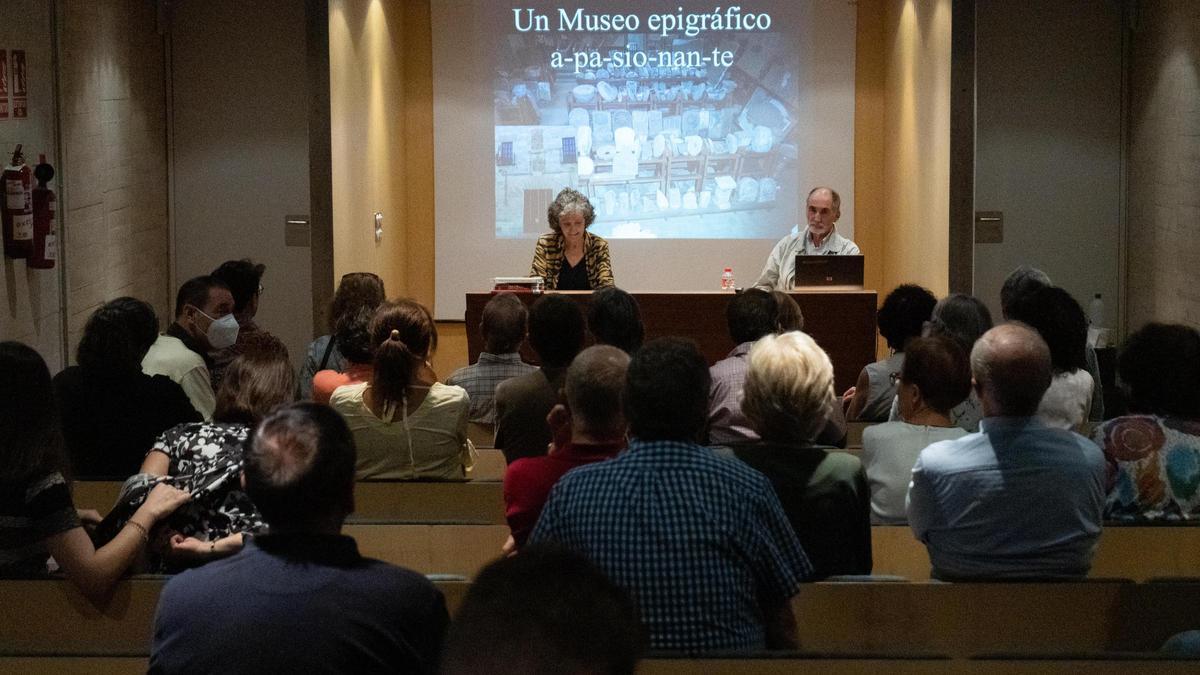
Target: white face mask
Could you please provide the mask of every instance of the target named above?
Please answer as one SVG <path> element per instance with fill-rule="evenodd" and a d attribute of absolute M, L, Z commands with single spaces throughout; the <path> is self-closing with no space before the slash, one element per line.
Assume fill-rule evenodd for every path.
<path fill-rule="evenodd" d="M 234 314 L 229 314 L 219 319 L 214 319 L 202 311 L 197 309 L 199 313 L 210 319 L 211 322 L 206 332 L 206 337 L 212 349 L 225 349 L 235 344 L 240 329 Z"/>

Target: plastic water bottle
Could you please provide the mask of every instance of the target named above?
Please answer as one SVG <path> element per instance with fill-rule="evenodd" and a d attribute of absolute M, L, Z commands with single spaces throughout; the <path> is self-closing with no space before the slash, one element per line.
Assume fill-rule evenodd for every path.
<path fill-rule="evenodd" d="M 731 267 L 725 267 L 721 279 L 721 290 L 726 291 L 730 291 L 735 290 L 735 278 Z"/>
<path fill-rule="evenodd" d="M 1090 303 L 1088 315 L 1092 327 L 1099 328 L 1104 327 L 1104 304 L 1102 298 L 1102 294 L 1096 293 Z"/>

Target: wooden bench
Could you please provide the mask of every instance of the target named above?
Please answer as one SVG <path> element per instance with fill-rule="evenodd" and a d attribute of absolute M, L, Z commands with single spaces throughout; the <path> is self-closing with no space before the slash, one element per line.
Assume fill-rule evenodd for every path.
<path fill-rule="evenodd" d="M 1078 582 L 1074 583 L 818 583 L 805 585 L 794 601 L 800 644 L 805 651 L 829 655 L 904 654 L 919 656 L 942 654 L 960 658 L 986 653 L 1029 653 L 1052 656 L 1086 653 L 1156 650 L 1170 635 L 1195 627 L 1200 593 L 1200 581 L 1193 583 Z M 119 584 L 111 601 L 99 609 L 86 602 L 68 581 L 58 580 L 0 580 L 0 594 L 7 606 L 21 608 L 19 620 L 0 621 L 0 646 L 7 655 L 50 656 L 110 654 L 147 655 L 155 607 L 164 577 L 138 577 Z M 452 613 L 457 609 L 469 585 L 464 581 L 438 581 Z"/>
<path fill-rule="evenodd" d="M 362 555 L 409 568 L 424 574 L 452 574 L 473 579 L 481 568 L 501 555 L 501 548 L 510 534 L 507 525 L 477 524 L 363 523 L 347 523 L 343 529 L 344 533 L 355 538 Z"/>
<path fill-rule="evenodd" d="M 496 481 L 470 480 L 450 482 L 364 481 L 357 483 L 355 493 L 356 507 L 355 518 L 434 522 L 468 522 L 505 524 L 502 482 Z M 121 483 L 114 481 L 75 481 L 73 488 L 73 498 L 77 508 L 92 508 L 104 513 L 110 510 L 115 502 Z"/>
<path fill-rule="evenodd" d="M 1139 581 L 1165 577 L 1200 577 L 1200 526 L 1144 526 L 1108 525 L 1102 532 L 1089 576 L 1105 578 L 1126 578 Z M 908 526 L 873 526 L 872 532 L 873 573 L 877 575 L 896 575 L 916 581 L 929 579 L 930 563 L 925 546 L 914 538 Z"/>
<path fill-rule="evenodd" d="M 1091 675 L 1171 675 L 1196 672 L 1195 662 L 1159 659 L 1152 655 L 1139 654 L 1107 659 L 1104 655 L 1087 655 L 1067 658 L 1003 659 L 986 657 L 967 660 L 953 660 L 946 658 L 891 658 L 867 656 L 834 658 L 821 655 L 791 655 L 769 658 L 672 659 L 668 658 L 648 658 L 640 663 L 637 672 L 642 675 L 689 675 L 706 672 L 733 675 L 791 675 L 800 672 L 822 675 L 857 675 L 881 672 L 899 675 L 915 675 L 970 672 L 982 675 L 1071 675 L 1082 672 Z M 140 675 L 146 672 L 149 661 L 147 656 L 105 655 L 81 656 L 0 656 L 0 673 L 79 675 Z"/>

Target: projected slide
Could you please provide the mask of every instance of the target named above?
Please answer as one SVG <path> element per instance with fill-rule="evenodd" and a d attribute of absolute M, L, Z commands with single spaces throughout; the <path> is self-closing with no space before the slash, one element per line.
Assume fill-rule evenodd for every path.
<path fill-rule="evenodd" d="M 778 239 L 802 221 L 799 122 L 812 114 L 805 110 L 794 25 L 780 31 L 781 16 L 748 7 L 677 8 L 677 4 L 627 2 L 617 12 L 600 12 L 582 7 L 511 6 L 498 32 L 491 84 L 494 105 L 495 235 L 498 239 L 530 239 L 547 231 L 546 207 L 560 187 L 573 186 L 589 196 L 597 213 L 591 231 L 609 239 Z"/>

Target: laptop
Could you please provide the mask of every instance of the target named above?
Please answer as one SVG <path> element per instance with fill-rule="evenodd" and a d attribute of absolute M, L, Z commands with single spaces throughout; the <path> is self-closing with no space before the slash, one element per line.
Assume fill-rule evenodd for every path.
<path fill-rule="evenodd" d="M 796 254 L 795 266 L 794 289 L 809 288 L 832 290 L 858 290 L 863 288 L 864 280 L 864 257 L 860 255 L 812 255 Z"/>

